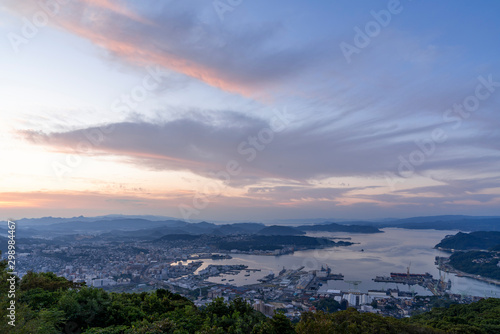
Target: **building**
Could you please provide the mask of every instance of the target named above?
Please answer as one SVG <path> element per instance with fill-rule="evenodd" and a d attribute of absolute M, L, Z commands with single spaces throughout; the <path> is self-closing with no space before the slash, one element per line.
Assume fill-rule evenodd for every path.
<path fill-rule="evenodd" d="M 343 295 L 343 299 L 347 300 L 347 301 L 349 305 L 350 306 L 354 307 L 362 305 L 369 304 L 373 301 L 373 299 L 370 295 L 361 293 L 351 292 L 351 293 Z"/>
<path fill-rule="evenodd" d="M 387 293 L 386 291 L 378 290 L 368 290 L 368 295 L 375 299 L 380 298 L 387 298 Z"/>
<path fill-rule="evenodd" d="M 275 307 L 275 306 L 265 303 L 262 301 L 257 301 L 253 306 L 254 310 L 258 311 L 262 313 L 267 316 L 271 317 L 274 315 Z"/>
<path fill-rule="evenodd" d="M 307 288 L 307 287 L 313 279 L 315 275 L 309 274 L 307 275 L 302 276 L 296 286 L 297 289 L 302 290 Z"/>
<path fill-rule="evenodd" d="M 92 286 L 95 287 L 100 287 L 116 285 L 116 283 L 114 280 L 110 279 L 93 279 L 91 283 Z"/>

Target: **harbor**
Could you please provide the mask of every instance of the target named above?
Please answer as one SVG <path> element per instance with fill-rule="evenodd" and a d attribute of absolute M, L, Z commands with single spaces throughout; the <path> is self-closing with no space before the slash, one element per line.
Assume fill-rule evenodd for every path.
<path fill-rule="evenodd" d="M 434 279 L 432 275 L 427 272 L 423 274 L 410 273 L 410 269 L 411 263 L 407 268 L 407 272 L 403 273 L 391 272 L 389 277 L 383 276 L 377 276 L 372 280 L 376 282 L 406 284 L 410 286 L 413 285 L 419 285 L 427 289 L 433 294 L 437 296 L 442 296 L 450 290 L 452 284 L 450 279 L 446 283 L 444 279 L 441 275 L 440 279 Z"/>

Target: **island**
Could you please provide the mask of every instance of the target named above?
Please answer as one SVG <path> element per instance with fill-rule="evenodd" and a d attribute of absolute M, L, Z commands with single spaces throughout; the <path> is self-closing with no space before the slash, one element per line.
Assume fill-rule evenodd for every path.
<path fill-rule="evenodd" d="M 438 243 L 435 247 L 442 250 L 487 250 L 496 246 L 496 250 L 500 248 L 500 232 L 492 231 L 477 231 L 468 233 L 459 232 L 454 235 L 448 235 Z"/>
<path fill-rule="evenodd" d="M 436 263 L 440 269 L 449 272 L 453 272 L 460 276 L 464 276 L 500 285 L 500 232 L 490 231 L 478 231 L 467 233 L 459 232 L 454 235 L 448 235 L 437 244 L 435 248 L 446 251 L 453 252 L 449 258 L 443 257 L 436 257 Z"/>
<path fill-rule="evenodd" d="M 217 243 L 217 247 L 222 251 L 235 251 L 253 253 L 258 252 L 266 255 L 270 252 L 275 255 L 282 254 L 291 253 L 295 250 L 299 250 L 319 248 L 343 246 L 349 246 L 353 244 L 352 242 L 342 241 L 338 241 L 336 242 L 326 238 L 319 238 L 304 236 L 272 235 L 273 236 L 255 235 L 246 235 L 235 238 L 225 238 L 221 242 Z"/>

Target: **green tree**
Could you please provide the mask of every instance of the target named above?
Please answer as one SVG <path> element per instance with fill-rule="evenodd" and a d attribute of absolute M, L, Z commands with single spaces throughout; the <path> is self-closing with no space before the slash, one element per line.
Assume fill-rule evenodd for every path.
<path fill-rule="evenodd" d="M 45 272 L 37 273 L 30 271 L 25 275 L 24 275 L 20 283 L 20 290 L 23 291 L 31 290 L 37 288 L 39 288 L 48 291 L 55 291 L 60 289 L 65 290 L 71 288 L 75 289 L 80 288 L 83 284 L 71 282 L 66 279 L 58 276 L 51 272 Z"/>
<path fill-rule="evenodd" d="M 283 312 L 276 312 L 270 321 L 266 323 L 265 330 L 261 333 L 270 334 L 292 334 L 296 333 L 294 327 L 289 319 L 285 316 Z"/>
<path fill-rule="evenodd" d="M 340 303 L 335 300 L 332 298 L 323 298 L 312 304 L 316 307 L 317 310 L 322 311 L 328 313 L 330 313 L 338 311 L 341 307 Z"/>
<path fill-rule="evenodd" d="M 428 327 L 407 323 L 403 321 L 389 317 L 384 317 L 370 313 L 360 313 L 353 308 L 349 308 L 345 311 L 341 311 L 330 314 L 322 312 L 311 313 L 307 312 L 302 315 L 301 320 L 296 327 L 297 334 L 307 334 L 311 333 L 318 334 L 353 334 L 376 333 L 440 333 L 442 332 Z"/>

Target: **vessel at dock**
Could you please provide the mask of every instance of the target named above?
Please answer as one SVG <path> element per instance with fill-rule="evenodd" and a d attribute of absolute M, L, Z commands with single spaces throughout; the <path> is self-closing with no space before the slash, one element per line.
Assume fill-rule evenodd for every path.
<path fill-rule="evenodd" d="M 341 273 L 337 274 L 333 274 L 330 267 L 329 268 L 327 264 L 325 267 L 323 265 L 319 271 L 315 271 L 315 274 L 318 279 L 321 280 L 325 281 L 330 280 L 342 280 L 345 278 L 344 277 Z"/>
<path fill-rule="evenodd" d="M 271 271 L 269 274 L 260 279 L 257 280 L 264 283 L 265 282 L 271 281 L 273 278 L 274 280 L 275 274 Z"/>
<path fill-rule="evenodd" d="M 399 273 L 391 272 L 390 275 L 391 278 L 395 278 L 412 279 L 432 279 L 433 276 L 427 272 L 424 274 L 417 274 L 406 272 L 408 273 Z"/>
<path fill-rule="evenodd" d="M 376 282 L 393 283 L 399 283 L 412 285 L 417 284 L 420 280 L 412 278 L 402 277 L 392 277 L 380 276 L 376 276 L 376 278 L 372 280 Z"/>

